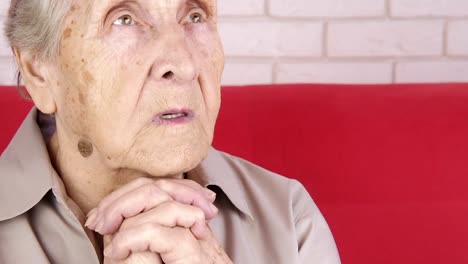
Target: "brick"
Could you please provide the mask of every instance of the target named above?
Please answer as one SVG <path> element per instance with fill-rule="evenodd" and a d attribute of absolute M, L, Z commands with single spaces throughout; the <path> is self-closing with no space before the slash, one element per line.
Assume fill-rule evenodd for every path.
<path fill-rule="evenodd" d="M 265 0 L 235 0 L 237 1 L 229 0 L 218 0 L 218 16 L 246 16 L 263 15 L 265 10 Z"/>
<path fill-rule="evenodd" d="M 450 55 L 468 55 L 468 19 L 463 21 L 459 21 L 449 22 L 448 26 L 447 47 L 447 53 Z"/>
<path fill-rule="evenodd" d="M 12 57 L 0 57 L 0 85 L 15 85 L 16 83 L 16 77 L 17 67 Z"/>
<path fill-rule="evenodd" d="M 323 27 L 322 23 L 312 22 L 287 22 L 265 21 L 231 21 L 227 22 L 220 22 L 219 28 L 227 56 L 269 56 L 316 57 L 322 55 L 322 39 Z"/>
<path fill-rule="evenodd" d="M 271 62 L 262 62 L 250 60 L 237 61 L 233 61 L 228 59 L 226 63 L 222 81 L 223 85 L 235 85 L 258 84 L 267 84 L 272 83 L 272 67 L 273 67 Z"/>
<path fill-rule="evenodd" d="M 424 21 L 376 21 L 342 22 L 330 23 L 328 29 L 328 52 L 331 57 L 370 57 L 393 56 L 410 56 L 441 55 L 443 52 L 443 21 L 439 20 L 426 20 Z"/>
<path fill-rule="evenodd" d="M 406 62 L 401 62 L 397 64 L 396 71 L 396 81 L 400 83 L 414 83 L 421 82 L 428 83 L 451 82 L 468 82 L 468 60 L 464 61 L 428 61 Z"/>
<path fill-rule="evenodd" d="M 392 16 L 402 17 L 419 16 L 464 16 L 468 15 L 468 0 L 391 0 L 391 12 Z"/>
<path fill-rule="evenodd" d="M 269 11 L 271 15 L 285 17 L 358 17 L 379 16 L 383 16 L 385 13 L 385 0 L 270 0 L 269 5 Z"/>
<path fill-rule="evenodd" d="M 278 65 L 277 78 L 277 83 L 357 83 L 361 84 L 382 83 L 392 83 L 392 62 L 331 62 L 321 61 L 323 62 L 299 63 L 282 63 Z"/>

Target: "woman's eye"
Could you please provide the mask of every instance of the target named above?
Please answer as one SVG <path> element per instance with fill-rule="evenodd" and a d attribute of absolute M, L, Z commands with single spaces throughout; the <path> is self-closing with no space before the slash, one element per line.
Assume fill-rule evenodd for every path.
<path fill-rule="evenodd" d="M 131 26 L 135 24 L 135 22 L 133 18 L 129 15 L 124 15 L 120 17 L 113 22 L 113 25 L 124 26 Z"/>
<path fill-rule="evenodd" d="M 199 23 L 203 22 L 203 15 L 197 12 L 190 14 L 190 22 L 193 23 Z"/>

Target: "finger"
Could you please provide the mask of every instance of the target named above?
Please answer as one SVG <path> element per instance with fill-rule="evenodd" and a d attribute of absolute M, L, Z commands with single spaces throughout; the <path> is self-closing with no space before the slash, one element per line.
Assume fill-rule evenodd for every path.
<path fill-rule="evenodd" d="M 114 260 L 108 258 L 104 258 L 104 263 L 102 264 L 137 264 L 135 263 L 142 264 L 163 264 L 163 262 L 159 254 L 146 251 L 148 252 L 141 252 L 133 254 L 133 253 L 129 255 L 126 259 L 118 261 L 114 261 Z"/>
<path fill-rule="evenodd" d="M 172 200 L 171 196 L 167 193 L 163 191 L 152 182 L 129 192 L 115 200 L 112 204 L 108 205 L 105 209 L 98 210 L 97 218 L 95 222 L 95 226 L 89 226 L 88 228 L 93 229 L 100 234 L 104 235 L 113 233 L 118 230 L 123 221 L 127 218 L 134 216 L 152 209 L 165 202 Z"/>
<path fill-rule="evenodd" d="M 149 251 L 160 254 L 163 259 L 165 254 L 169 254 L 174 258 L 182 258 L 185 256 L 195 255 L 199 250 L 200 245 L 196 239 L 188 229 L 179 227 L 170 228 L 151 223 L 147 223 L 124 231 L 119 231 L 114 237 L 112 243 L 105 248 L 104 253 L 107 257 L 117 260 L 121 260 L 127 258 L 131 253 L 135 253 Z"/>
<path fill-rule="evenodd" d="M 145 177 L 141 177 L 130 182 L 122 187 L 118 189 L 113 192 L 100 202 L 100 209 L 104 209 L 111 204 L 116 200 L 127 193 L 147 184 L 150 184 L 155 181 L 159 180 Z M 216 196 L 216 193 L 204 187 L 192 180 L 184 179 L 159 179 L 160 182 L 169 181 L 185 185 L 206 194 L 206 197 L 213 202 Z"/>
<path fill-rule="evenodd" d="M 118 230 L 123 220 L 154 208 L 163 203 L 168 201 L 175 200 L 187 204 L 196 206 L 202 209 L 205 215 L 206 219 L 212 219 L 217 213 L 218 209 L 210 202 L 206 198 L 200 191 L 183 184 L 178 183 L 168 180 L 167 182 L 155 181 L 135 189 L 119 198 L 109 205 L 104 209 L 99 209 L 97 215 L 94 225 L 89 225 L 88 228 L 92 229 L 102 234 L 109 234 Z"/>
<path fill-rule="evenodd" d="M 202 209 L 205 213 L 207 219 L 209 220 L 214 218 L 219 210 L 212 204 L 217 194 L 209 190 L 200 186 L 199 184 L 189 180 L 157 180 L 155 183 L 158 187 L 165 191 L 176 201 L 187 204 L 196 206 Z M 207 190 L 214 194 L 214 195 L 208 199 L 205 199 L 208 192 L 205 190 Z M 198 187 L 194 187 L 195 183 Z"/>
<path fill-rule="evenodd" d="M 151 184 L 153 181 L 152 179 L 145 177 L 140 177 L 130 182 L 115 190 L 101 201 L 100 202 L 98 208 L 102 210 L 106 208 L 116 200 L 121 197 L 127 193 L 147 184 Z"/>
<path fill-rule="evenodd" d="M 124 260 L 119 261 L 115 261 L 111 259 L 107 258 L 104 258 L 103 263 L 104 264 L 133 264 L 138 263 L 142 264 L 144 263 L 159 264 L 163 264 L 162 260 L 159 254 L 157 253 L 147 251 L 145 252 L 141 252 L 133 254 L 130 254 L 129 257 Z M 105 249 L 112 241 L 112 236 L 110 235 L 105 235 L 107 236 L 103 236 L 103 245 Z"/>
<path fill-rule="evenodd" d="M 125 220 L 120 227 L 119 232 L 139 226 L 148 223 L 153 223 L 168 227 L 176 227 L 176 226 L 188 228 L 190 229 L 195 237 L 200 240 L 208 238 L 210 234 L 210 230 L 208 229 L 204 213 L 200 208 L 173 201 L 166 202 L 149 211 Z"/>
<path fill-rule="evenodd" d="M 158 179 L 154 181 L 161 183 L 159 184 L 164 185 L 169 182 L 169 183 L 178 184 L 184 185 L 191 188 L 195 191 L 197 191 L 204 194 L 206 197 L 210 202 L 214 202 L 216 197 L 216 193 L 207 188 L 206 188 L 202 186 L 198 183 L 192 180 L 186 179 Z"/>
<path fill-rule="evenodd" d="M 150 179 L 145 177 L 141 177 L 128 183 L 125 185 L 117 189 L 111 193 L 102 200 L 100 201 L 99 206 L 89 211 L 87 215 L 88 218 L 85 224 L 85 226 L 92 230 L 96 229 L 96 224 L 97 216 L 98 212 L 106 209 L 111 203 L 127 193 L 135 189 L 147 184 L 151 183 L 153 181 Z"/>
<path fill-rule="evenodd" d="M 153 182 L 158 180 L 145 177 L 141 177 L 130 182 L 122 187 L 117 189 L 110 194 L 101 201 L 98 207 L 99 210 L 104 210 L 111 204 L 116 200 L 128 193 L 138 188 L 147 184 L 151 184 Z M 172 181 L 185 185 L 201 192 L 205 194 L 208 200 L 214 202 L 216 195 L 216 193 L 204 187 L 192 180 L 184 179 L 169 179 Z M 87 214 L 90 216 L 97 211 L 94 209 Z"/>
<path fill-rule="evenodd" d="M 181 183 L 191 187 L 195 189 L 199 189 L 201 191 L 205 192 L 205 193 L 212 203 L 213 202 L 214 202 L 216 197 L 216 193 L 213 191 L 205 187 L 204 187 L 195 181 L 188 179 L 177 179 L 175 180 Z"/>
<path fill-rule="evenodd" d="M 198 191 L 206 196 L 209 202 L 214 202 L 216 195 L 213 191 L 203 187 L 194 181 L 190 180 L 182 179 L 170 179 L 156 180 L 148 178 L 142 177 L 131 182 L 113 192 L 105 198 L 99 203 L 98 207 L 92 210 L 88 214 L 88 219 L 85 224 L 89 229 L 94 230 L 98 227 L 98 219 L 102 216 L 102 212 L 107 210 L 110 205 L 114 204 L 118 200 L 130 193 L 144 186 L 152 184 L 159 181 L 159 185 L 163 186 L 172 187 L 169 189 L 173 190 L 176 188 L 171 186 L 176 184 L 180 184 Z M 206 212 L 209 219 L 213 218 L 216 214 L 217 210 L 211 206 L 197 200 L 195 204 L 201 206 L 205 206 Z M 167 181 L 171 182 L 168 184 L 165 182 Z"/>

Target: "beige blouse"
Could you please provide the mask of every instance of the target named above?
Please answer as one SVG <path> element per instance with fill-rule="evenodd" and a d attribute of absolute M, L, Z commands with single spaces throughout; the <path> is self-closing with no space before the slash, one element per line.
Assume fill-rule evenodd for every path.
<path fill-rule="evenodd" d="M 216 206 L 220 209 L 218 216 L 211 221 L 210 225 L 214 233 L 234 263 L 277 263 L 338 264 L 340 261 L 334 240 L 328 226 L 319 210 L 303 186 L 298 182 L 270 172 L 244 160 L 216 150 L 212 148 L 207 158 L 195 169 L 188 173 L 189 177 L 217 192 Z M 66 194 L 59 176 L 52 167 L 44 140 L 37 122 L 37 110 L 33 109 L 25 120 L 7 149 L 0 158 L 0 264 L 45 263 L 65 263 L 69 264 L 100 263 L 97 254 L 83 227 L 82 222 L 72 208 L 74 204 Z"/>

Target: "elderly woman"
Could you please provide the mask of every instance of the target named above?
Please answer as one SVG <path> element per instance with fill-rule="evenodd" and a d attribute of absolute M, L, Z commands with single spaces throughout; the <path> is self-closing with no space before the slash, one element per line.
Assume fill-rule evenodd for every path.
<path fill-rule="evenodd" d="M 220 105 L 220 82 L 225 59 L 217 30 L 216 0 L 12 0 L 7 20 L 6 31 L 28 93 L 35 105 L 0 160 L 1 183 L 0 188 L 0 263 L 232 263 L 340 263 L 333 238 L 323 217 L 303 186 L 297 182 L 274 174 L 240 159 L 218 151 L 211 147 L 215 123 Z"/>

